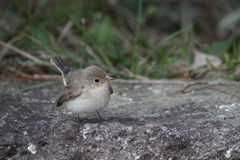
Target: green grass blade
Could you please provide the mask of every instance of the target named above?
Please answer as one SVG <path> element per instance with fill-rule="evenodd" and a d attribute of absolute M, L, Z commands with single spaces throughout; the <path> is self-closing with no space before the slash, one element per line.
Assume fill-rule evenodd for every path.
<path fill-rule="evenodd" d="M 53 65 L 49 62 L 44 61 L 40 62 L 30 61 L 25 61 L 23 62 L 18 62 L 18 64 L 27 64 L 38 65 L 51 66 Z"/>
<path fill-rule="evenodd" d="M 222 31 L 229 29 L 233 28 L 231 27 L 238 25 L 236 24 L 240 22 L 240 9 L 239 9 L 235 11 L 234 11 L 231 13 L 222 18 L 220 22 L 219 23 L 218 28 Z"/>
<path fill-rule="evenodd" d="M 110 70 L 110 71 L 114 71 L 115 69 L 110 60 L 104 51 L 99 47 L 95 41 L 83 28 L 76 19 L 67 12 L 67 13 L 70 18 L 81 32 L 83 32 L 83 33 L 87 39 L 88 39 L 92 42 L 90 43 L 93 43 L 99 53 Z"/>
<path fill-rule="evenodd" d="M 133 63 L 131 68 L 133 73 L 137 73 L 138 67 L 138 63 L 140 59 L 140 53 L 136 52 L 137 48 L 137 44 L 139 39 L 140 28 L 142 19 L 142 0 L 139 0 L 138 3 L 138 10 L 137 23 L 136 28 L 135 39 L 134 46 L 132 54 L 132 61 L 135 63 Z"/>
<path fill-rule="evenodd" d="M 162 40 L 160 44 L 164 44 L 169 42 L 174 38 L 179 35 L 180 35 L 184 32 L 189 30 L 193 27 L 192 26 L 193 25 L 188 26 L 176 32 L 175 32 L 172 34 L 168 36 L 163 40 Z"/>

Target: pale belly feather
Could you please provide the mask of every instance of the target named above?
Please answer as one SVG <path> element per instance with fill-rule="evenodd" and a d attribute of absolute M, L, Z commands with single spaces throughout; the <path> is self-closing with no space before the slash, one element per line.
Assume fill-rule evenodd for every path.
<path fill-rule="evenodd" d="M 108 105 L 111 95 L 111 94 L 108 87 L 108 83 L 106 83 L 101 86 L 95 89 L 88 92 L 84 92 L 78 97 L 72 100 L 65 102 L 65 106 L 71 111 L 74 113 L 90 113 L 99 111 L 103 109 Z"/>

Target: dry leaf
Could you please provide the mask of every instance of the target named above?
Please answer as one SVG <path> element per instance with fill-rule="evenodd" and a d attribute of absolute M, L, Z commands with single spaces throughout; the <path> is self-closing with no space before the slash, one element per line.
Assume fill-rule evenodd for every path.
<path fill-rule="evenodd" d="M 194 54 L 194 63 L 192 65 L 193 68 L 203 67 L 208 66 L 210 66 L 208 62 L 207 63 L 207 59 L 210 60 L 212 66 L 213 65 L 215 67 L 217 67 L 222 64 L 222 60 L 219 58 L 215 56 L 206 54 L 202 52 L 198 51 L 195 49 L 193 50 Z"/>

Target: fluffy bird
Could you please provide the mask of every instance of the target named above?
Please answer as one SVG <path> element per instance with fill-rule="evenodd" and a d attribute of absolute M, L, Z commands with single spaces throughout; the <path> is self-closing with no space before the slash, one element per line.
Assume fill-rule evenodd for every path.
<path fill-rule="evenodd" d="M 110 100 L 113 90 L 108 81 L 115 79 L 110 77 L 100 68 L 96 66 L 90 66 L 84 69 L 80 69 L 74 70 L 66 64 L 66 63 L 60 56 L 56 56 L 51 58 L 50 62 L 61 72 L 65 88 L 62 94 L 57 101 L 57 107 L 64 105 L 71 111 L 78 114 L 81 113 L 90 113 L 97 112 L 100 119 L 102 119 L 99 112 L 107 106 Z"/>

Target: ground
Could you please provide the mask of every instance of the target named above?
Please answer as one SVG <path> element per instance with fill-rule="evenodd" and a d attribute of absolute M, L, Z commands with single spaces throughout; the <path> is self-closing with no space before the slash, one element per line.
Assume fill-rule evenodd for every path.
<path fill-rule="evenodd" d="M 0 113 L 1 118 L 0 125 L 0 159 L 237 159 L 240 155 L 240 118 L 239 113 L 240 103 L 240 99 L 227 94 L 202 85 L 196 85 L 189 88 L 187 93 L 175 92 L 184 88 L 188 82 L 180 81 L 168 81 L 163 80 L 156 83 L 135 83 L 111 83 L 114 91 L 109 105 L 100 113 L 104 120 L 100 122 L 98 115 L 94 113 L 89 115 L 80 115 L 80 119 L 75 115 L 61 107 L 55 107 L 55 103 L 63 88 L 63 85 L 59 83 L 48 86 L 33 89 L 23 92 L 17 92 L 21 89 L 41 82 L 9 82 L 1 86 L 0 95 L 1 108 Z M 237 88 L 235 82 L 226 82 L 226 81 L 213 86 L 233 93 Z M 235 94 L 240 95 L 238 89 Z"/>

